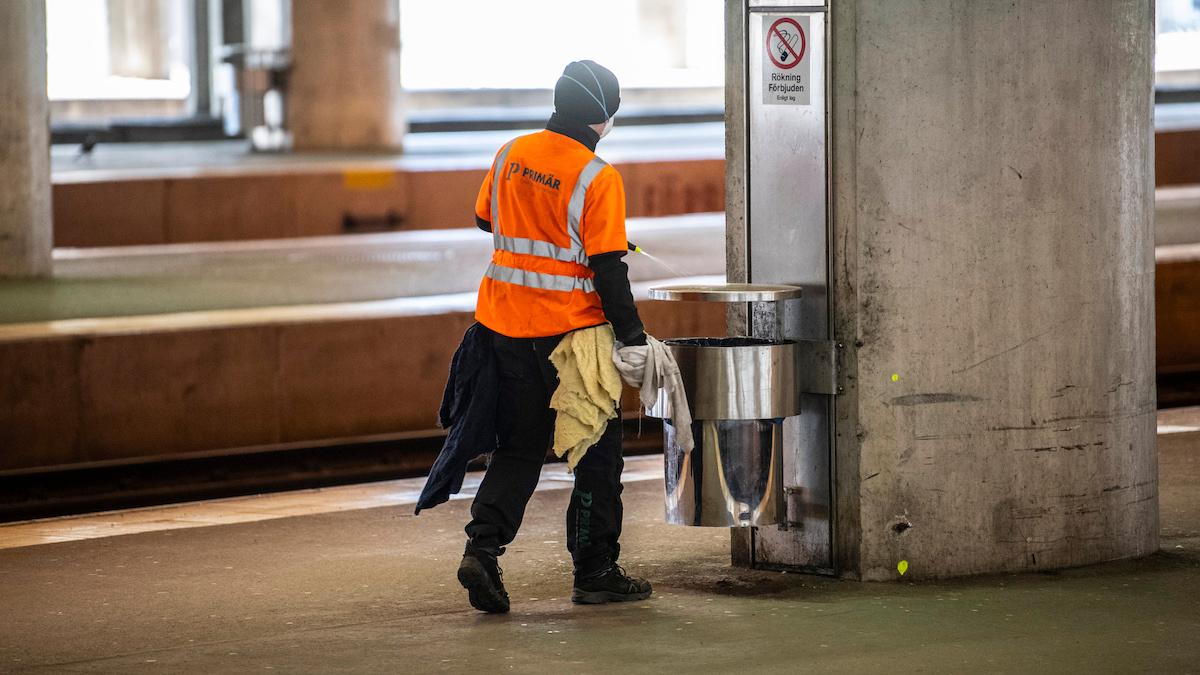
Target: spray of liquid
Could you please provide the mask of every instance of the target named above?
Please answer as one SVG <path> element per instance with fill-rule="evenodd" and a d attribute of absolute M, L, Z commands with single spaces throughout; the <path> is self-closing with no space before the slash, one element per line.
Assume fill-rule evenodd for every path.
<path fill-rule="evenodd" d="M 661 259 L 647 252 L 640 247 L 633 244 L 629 243 L 630 250 L 644 255 L 668 271 L 676 277 L 683 277 L 684 275 Z"/>

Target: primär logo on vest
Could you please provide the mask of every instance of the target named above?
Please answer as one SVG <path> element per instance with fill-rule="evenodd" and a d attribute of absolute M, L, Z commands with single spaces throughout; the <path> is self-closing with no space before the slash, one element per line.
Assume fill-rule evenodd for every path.
<path fill-rule="evenodd" d="M 518 162 L 510 162 L 505 178 L 507 180 L 519 172 L 521 178 L 528 180 L 555 190 L 559 190 L 561 181 L 552 174 L 544 174 L 529 167 L 524 167 Z"/>

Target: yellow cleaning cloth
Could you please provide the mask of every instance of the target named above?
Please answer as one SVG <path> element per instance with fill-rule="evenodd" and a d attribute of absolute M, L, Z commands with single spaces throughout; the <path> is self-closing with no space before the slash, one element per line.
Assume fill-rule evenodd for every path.
<path fill-rule="evenodd" d="M 617 405 L 621 394 L 622 380 L 612 358 L 615 335 L 609 323 L 596 327 L 574 331 L 563 338 L 549 358 L 558 371 L 559 385 L 551 398 L 550 407 L 556 411 L 556 418 L 553 449 L 557 457 L 567 456 L 568 471 L 572 471 L 589 449 L 600 439 L 610 419 L 616 417 Z"/>

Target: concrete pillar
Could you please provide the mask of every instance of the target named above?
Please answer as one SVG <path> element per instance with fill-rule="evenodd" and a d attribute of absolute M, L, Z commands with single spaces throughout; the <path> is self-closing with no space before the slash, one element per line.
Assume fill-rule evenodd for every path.
<path fill-rule="evenodd" d="M 294 0 L 292 9 L 293 65 L 290 83 L 289 116 L 296 150 L 394 150 L 399 149 L 405 128 L 401 99 L 399 53 L 398 0 Z"/>
<path fill-rule="evenodd" d="M 868 579 L 895 579 L 903 559 L 910 579 L 1061 567 L 1149 554 L 1159 546 L 1155 418 L 1152 112 L 1153 3 L 1146 0 L 835 0 L 832 5 L 835 335 L 848 346 L 842 366 L 846 391 L 836 402 L 837 551 L 842 571 Z"/>
<path fill-rule="evenodd" d="M 49 275 L 51 271 L 51 249 L 52 245 L 48 102 L 47 95 L 46 17 L 44 2 L 0 2 L 0 147 L 0 277 L 23 277 Z"/>

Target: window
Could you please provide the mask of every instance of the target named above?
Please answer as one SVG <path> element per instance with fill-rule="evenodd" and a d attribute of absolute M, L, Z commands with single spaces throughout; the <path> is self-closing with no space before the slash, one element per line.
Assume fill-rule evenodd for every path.
<path fill-rule="evenodd" d="M 550 103 L 547 94 L 568 61 L 589 58 L 608 66 L 620 77 L 629 111 L 635 106 L 656 114 L 666 107 L 695 107 L 716 110 L 723 106 L 723 3 L 718 0 L 607 0 L 603 2 L 528 0 L 460 0 L 452 6 L 430 0 L 397 0 L 401 10 L 402 78 L 410 112 L 437 116 L 450 109 L 542 110 Z M 218 112 L 237 129 L 238 108 L 232 71 L 216 45 L 285 50 L 289 42 L 290 0 L 45 0 L 47 9 L 48 81 L 52 122 L 105 124 L 120 118 L 179 118 Z M 1155 65 L 1159 100 L 1200 100 L 1200 0 L 1156 0 L 1157 35 Z M 197 13 L 215 24 L 197 23 Z M 209 45 L 210 35 L 228 34 Z"/>
<path fill-rule="evenodd" d="M 1157 35 L 1155 60 L 1156 86 L 1161 89 L 1183 89 L 1200 91 L 1200 0 L 1157 0 Z"/>
<path fill-rule="evenodd" d="M 95 121 L 121 117 L 170 117 L 190 114 L 194 30 L 192 0 L 46 0 L 47 20 L 48 91 L 53 121 Z"/>
<path fill-rule="evenodd" d="M 402 82 L 406 90 L 419 94 L 412 101 L 421 108 L 420 92 L 443 90 L 544 90 L 552 88 L 563 68 L 571 60 L 592 59 L 615 71 L 624 90 L 656 90 L 657 101 L 672 105 L 671 90 L 704 90 L 703 102 L 721 105 L 724 70 L 723 39 L 723 3 L 713 0 L 608 0 L 604 2 L 548 2 L 544 0 L 459 0 L 449 12 L 446 5 L 425 0 L 401 0 Z M 520 97 L 505 102 L 522 104 Z"/>

